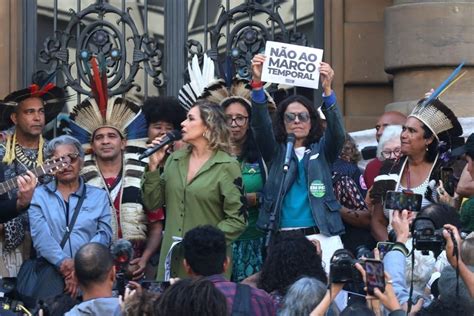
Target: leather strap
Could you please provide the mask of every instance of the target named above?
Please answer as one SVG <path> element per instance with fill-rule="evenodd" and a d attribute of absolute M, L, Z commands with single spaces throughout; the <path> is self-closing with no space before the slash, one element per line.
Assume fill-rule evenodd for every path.
<path fill-rule="evenodd" d="M 61 239 L 60 247 L 63 248 L 69 238 L 70 235 L 74 226 L 80 210 L 86 195 L 86 186 L 84 183 L 84 186 L 82 194 L 75 208 L 73 216 L 67 228 L 62 240 Z"/>

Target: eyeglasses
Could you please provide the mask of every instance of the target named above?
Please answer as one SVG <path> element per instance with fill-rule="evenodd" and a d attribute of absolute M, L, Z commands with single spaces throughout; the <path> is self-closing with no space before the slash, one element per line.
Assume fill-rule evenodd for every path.
<path fill-rule="evenodd" d="M 284 120 L 286 123 L 290 123 L 296 120 L 297 117 L 298 119 L 298 121 L 305 123 L 309 121 L 310 120 L 310 116 L 308 112 L 294 113 L 288 112 L 284 114 Z"/>
<path fill-rule="evenodd" d="M 67 155 L 70 159 L 71 164 L 72 163 L 75 163 L 80 157 L 79 158 L 79 153 L 77 152 L 73 152 L 75 153 L 71 153 Z"/>
<path fill-rule="evenodd" d="M 384 150 L 381 152 L 383 157 L 386 159 L 391 159 L 393 153 L 393 158 L 397 158 L 400 157 L 401 153 L 401 149 L 399 148 L 397 148 L 392 151 L 390 150 Z"/>
<path fill-rule="evenodd" d="M 239 127 L 241 127 L 245 125 L 248 119 L 248 117 L 246 116 L 237 116 L 233 117 L 231 116 L 227 116 L 226 118 L 226 122 L 230 127 L 234 121 L 235 123 L 235 125 Z"/>

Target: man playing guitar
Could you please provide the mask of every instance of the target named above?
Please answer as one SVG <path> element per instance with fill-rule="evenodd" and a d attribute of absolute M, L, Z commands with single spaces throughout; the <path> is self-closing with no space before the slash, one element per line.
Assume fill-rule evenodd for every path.
<path fill-rule="evenodd" d="M 5 277 L 15 277 L 19 270 L 24 258 L 28 258 L 31 243 L 26 234 L 29 230 L 27 213 L 20 213 L 29 206 L 37 180 L 33 175 L 26 171 L 43 164 L 43 151 L 46 143 L 42 135 L 45 124 L 56 117 L 64 105 L 65 101 L 65 95 L 64 90 L 49 83 L 41 86 L 34 84 L 27 88 L 10 93 L 4 100 L 0 101 L 0 130 L 4 130 L 4 141 L 0 142 L 0 180 L 9 180 L 21 175 L 17 180 L 18 188 L 13 188 L 5 195 L 0 197 L 1 203 L 5 203 L 10 206 L 3 210 L 5 219 L 13 218 L 1 224 L 0 234 L 1 238 L 0 255 L 0 276 Z M 13 205 L 16 212 L 7 212 L 12 211 Z"/>

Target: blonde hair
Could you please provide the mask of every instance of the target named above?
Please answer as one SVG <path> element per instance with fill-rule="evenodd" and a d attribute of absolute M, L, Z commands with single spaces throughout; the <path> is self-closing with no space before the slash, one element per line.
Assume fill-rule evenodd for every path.
<path fill-rule="evenodd" d="M 215 103 L 205 100 L 198 100 L 192 107 L 198 107 L 202 121 L 207 128 L 207 131 L 203 135 L 209 143 L 209 148 L 212 150 L 221 150 L 230 153 L 230 129 L 226 123 L 225 114 L 221 106 Z"/>

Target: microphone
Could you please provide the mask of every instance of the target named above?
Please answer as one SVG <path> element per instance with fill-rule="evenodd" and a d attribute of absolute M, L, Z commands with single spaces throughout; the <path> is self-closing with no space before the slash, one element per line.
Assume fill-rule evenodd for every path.
<path fill-rule="evenodd" d="M 139 156 L 139 160 L 141 160 L 151 155 L 165 146 L 173 142 L 182 138 L 182 134 L 181 131 L 177 130 L 173 130 L 165 134 L 165 136 L 161 139 L 160 143 L 156 145 L 153 147 L 147 149 Z"/>
<path fill-rule="evenodd" d="M 295 135 L 292 133 L 291 133 L 287 135 L 287 139 L 285 157 L 284 161 L 283 170 L 285 172 L 287 172 L 289 168 L 291 157 L 292 155 L 295 142 Z"/>

